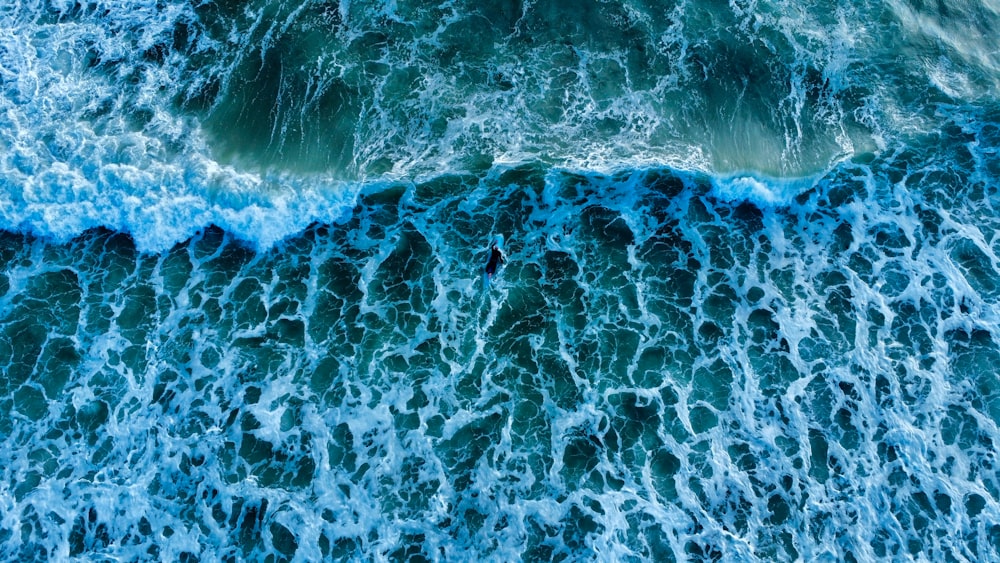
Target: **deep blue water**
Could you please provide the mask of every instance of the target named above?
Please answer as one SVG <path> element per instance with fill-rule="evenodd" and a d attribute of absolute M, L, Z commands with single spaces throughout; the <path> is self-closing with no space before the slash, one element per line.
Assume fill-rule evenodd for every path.
<path fill-rule="evenodd" d="M 0 456 L 0 559 L 107 561 L 470 561 L 745 561 L 1000 560 L 1000 216 L 1000 8 L 992 1 L 847 3 L 760 1 L 372 2 L 309 0 L 16 0 L 0 7 Z M 488 285 L 482 275 L 491 239 L 504 235 L 507 263 Z"/>

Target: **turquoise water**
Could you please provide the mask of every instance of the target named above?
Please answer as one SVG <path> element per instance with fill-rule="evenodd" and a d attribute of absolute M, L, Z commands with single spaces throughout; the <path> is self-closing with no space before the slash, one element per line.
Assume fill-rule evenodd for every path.
<path fill-rule="evenodd" d="M 998 216 L 1000 201 L 999 11 L 993 4 L 745 2 L 422 3 L 120 0 L 77 2 L 49 0 L 0 7 L 0 560 L 753 561 L 1000 560 L 1000 371 Z M 507 263 L 487 287 L 481 272 L 495 236 L 504 235 Z"/>

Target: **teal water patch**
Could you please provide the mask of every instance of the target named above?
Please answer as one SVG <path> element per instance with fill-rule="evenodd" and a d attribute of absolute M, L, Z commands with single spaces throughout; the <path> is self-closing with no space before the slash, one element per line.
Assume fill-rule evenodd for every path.
<path fill-rule="evenodd" d="M 193 113 L 206 127 L 212 148 L 220 159 L 251 169 L 262 166 L 302 172 L 331 172 L 344 178 L 466 170 L 480 163 L 544 160 L 557 164 L 608 168 L 622 163 L 655 162 L 728 172 L 750 169 L 774 175 L 801 175 L 819 172 L 846 155 L 873 149 L 880 118 L 868 110 L 876 88 L 863 73 L 874 70 L 857 60 L 856 50 L 882 47 L 883 38 L 850 33 L 846 28 L 855 19 L 872 22 L 868 7 L 852 7 L 829 21 L 803 10 L 784 12 L 782 2 L 754 11 L 735 5 L 726 9 L 683 2 L 649 5 L 507 2 L 489 6 L 460 2 L 434 8 L 407 2 L 385 5 L 312 1 L 296 5 L 263 1 L 237 5 L 221 2 L 200 3 L 176 20 L 171 41 L 163 42 L 164 64 L 181 78 L 180 88 L 172 88 L 179 110 Z"/>

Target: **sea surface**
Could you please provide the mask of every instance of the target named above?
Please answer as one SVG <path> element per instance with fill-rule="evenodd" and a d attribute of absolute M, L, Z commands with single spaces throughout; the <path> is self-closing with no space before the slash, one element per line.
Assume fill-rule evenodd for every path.
<path fill-rule="evenodd" d="M 493 0 L 7 0 L 0 4 L 0 561 L 999 561 L 1000 546 L 1000 5 L 996 0 Z M 507 263 L 491 281 L 482 277 L 491 239 L 504 235 Z"/>

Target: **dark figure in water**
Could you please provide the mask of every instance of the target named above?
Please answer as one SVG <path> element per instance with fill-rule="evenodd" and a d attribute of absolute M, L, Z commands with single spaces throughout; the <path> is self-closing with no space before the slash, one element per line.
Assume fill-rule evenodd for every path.
<path fill-rule="evenodd" d="M 491 254 L 485 268 L 485 272 L 488 277 L 492 277 L 496 272 L 500 265 L 506 262 L 506 259 L 498 244 L 494 242 L 491 247 Z"/>

